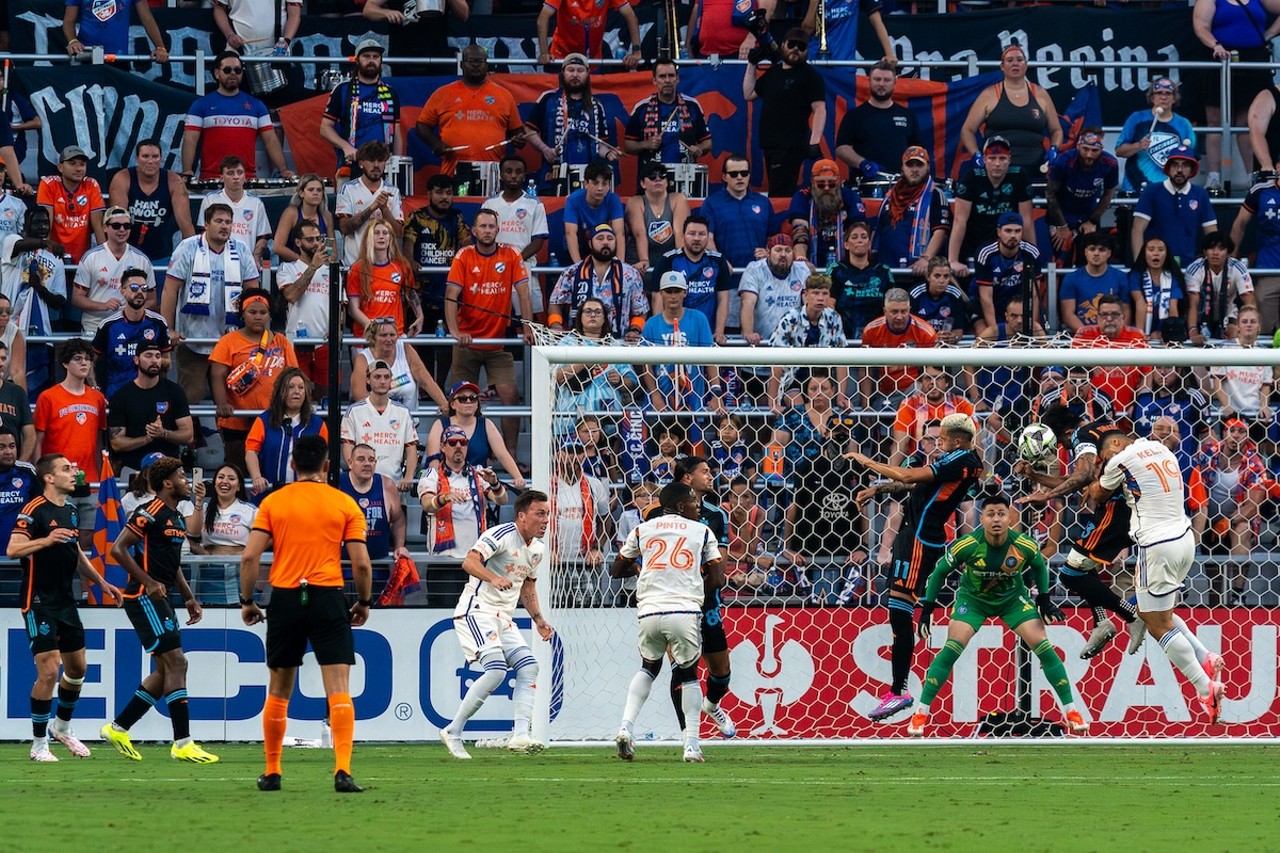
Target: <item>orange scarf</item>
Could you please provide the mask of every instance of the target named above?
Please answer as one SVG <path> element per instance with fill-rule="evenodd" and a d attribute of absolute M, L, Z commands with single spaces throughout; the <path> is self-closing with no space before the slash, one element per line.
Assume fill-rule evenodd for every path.
<path fill-rule="evenodd" d="M 456 544 L 454 524 L 452 517 L 452 502 L 439 506 L 435 514 L 434 541 L 433 551 L 438 553 L 452 549 Z M 483 534 L 487 527 L 487 519 L 483 497 L 485 490 L 485 484 L 476 470 L 467 464 L 460 473 L 471 479 L 472 504 L 477 520 L 478 533 Z M 451 490 L 449 482 L 449 471 L 441 460 L 436 461 L 439 489 L 437 500 Z"/>
<path fill-rule="evenodd" d="M 584 556 L 590 551 L 595 550 L 597 537 L 595 529 L 594 508 L 594 503 L 587 477 L 583 474 L 578 481 L 582 501 L 583 513 L 582 535 L 580 542 L 580 547 Z M 552 484 L 550 505 L 552 522 L 556 523 L 558 519 L 557 508 L 557 495 L 560 482 L 560 478 L 556 477 Z"/>

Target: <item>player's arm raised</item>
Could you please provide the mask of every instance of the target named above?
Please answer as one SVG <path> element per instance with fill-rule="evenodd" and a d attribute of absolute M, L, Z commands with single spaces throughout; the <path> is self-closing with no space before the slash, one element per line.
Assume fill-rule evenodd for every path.
<path fill-rule="evenodd" d="M 111 556 L 119 565 L 125 569 L 130 578 L 142 585 L 146 595 L 157 600 L 163 600 L 168 592 L 165 586 L 157 581 L 141 568 L 129 550 L 139 542 L 140 538 L 136 532 L 126 527 L 111 547 Z"/>
<path fill-rule="evenodd" d="M 272 537 L 265 530 L 253 529 L 243 552 L 240 567 L 240 601 L 242 608 L 242 619 L 246 625 L 253 625 L 265 621 L 265 614 L 253 599 L 254 590 L 259 577 L 261 557 L 270 545 Z"/>
<path fill-rule="evenodd" d="M 913 484 L 932 482 L 935 478 L 935 473 L 931 467 L 906 468 L 877 462 L 855 451 L 844 455 L 844 458 L 850 459 L 879 475 L 902 483 Z"/>
<path fill-rule="evenodd" d="M 1053 499 L 1066 496 L 1082 490 L 1095 479 L 1096 463 L 1097 456 L 1093 454 L 1086 454 L 1078 458 L 1071 474 L 1065 478 L 1057 485 L 1051 488 L 1041 490 L 1017 500 L 1017 504 L 1034 504 L 1041 505 Z"/>
<path fill-rule="evenodd" d="M 543 640 L 549 640 L 554 633 L 554 629 L 543 616 L 537 592 L 536 583 L 533 578 L 526 578 L 522 583 L 520 594 L 520 600 L 533 621 L 535 627 Z"/>

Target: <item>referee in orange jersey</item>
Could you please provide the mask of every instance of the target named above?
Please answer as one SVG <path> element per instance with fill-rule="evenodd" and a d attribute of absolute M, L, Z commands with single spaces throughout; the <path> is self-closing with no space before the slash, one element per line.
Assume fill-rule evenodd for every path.
<path fill-rule="evenodd" d="M 328 448 L 323 437 L 303 436 L 295 443 L 292 460 L 296 481 L 267 496 L 260 505 L 241 563 L 240 600 L 244 624 L 252 626 L 268 618 L 251 597 L 259 575 L 261 556 L 269 546 L 274 550 L 269 577 L 272 589 L 267 626 L 266 651 L 270 677 L 263 718 L 266 771 L 258 780 L 258 790 L 273 791 L 281 789 L 281 756 L 289 699 L 309 641 L 321 668 L 335 750 L 334 788 L 339 793 L 361 793 L 350 772 L 355 713 L 349 690 L 349 669 L 355 663 L 353 629 L 366 623 L 371 603 L 372 571 L 367 549 L 365 516 L 352 498 L 327 484 Z M 350 557 L 357 601 L 348 608 L 341 565 L 341 551 L 344 543 Z"/>

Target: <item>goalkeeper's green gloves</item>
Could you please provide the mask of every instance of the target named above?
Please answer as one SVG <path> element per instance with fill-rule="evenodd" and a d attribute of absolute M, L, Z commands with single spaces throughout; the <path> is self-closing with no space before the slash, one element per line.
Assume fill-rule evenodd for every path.
<path fill-rule="evenodd" d="M 1057 606 L 1052 601 L 1049 593 L 1044 592 L 1037 595 L 1036 600 L 1037 608 L 1043 620 L 1047 623 L 1056 623 L 1065 620 L 1065 613 Z"/>
<path fill-rule="evenodd" d="M 931 632 L 933 611 L 937 608 L 937 604 L 931 601 L 921 600 L 919 603 L 921 611 L 918 623 L 917 632 L 920 639 L 927 641 Z"/>

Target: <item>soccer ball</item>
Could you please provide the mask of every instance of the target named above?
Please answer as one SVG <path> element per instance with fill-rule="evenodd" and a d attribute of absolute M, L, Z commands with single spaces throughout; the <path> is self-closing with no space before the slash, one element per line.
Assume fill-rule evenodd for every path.
<path fill-rule="evenodd" d="M 1021 459 L 1033 464 L 1042 462 L 1056 453 L 1057 439 L 1054 433 L 1046 426 L 1042 424 L 1032 424 L 1023 428 L 1017 438 L 1017 449 Z"/>

